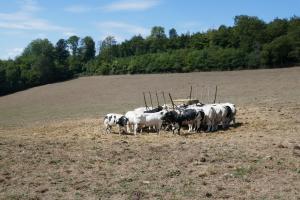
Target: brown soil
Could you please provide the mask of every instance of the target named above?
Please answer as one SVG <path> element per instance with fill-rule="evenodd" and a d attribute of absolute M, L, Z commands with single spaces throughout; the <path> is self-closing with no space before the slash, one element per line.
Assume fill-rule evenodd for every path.
<path fill-rule="evenodd" d="M 42 86 L 0 98 L 0 199 L 179 199 L 300 199 L 300 78 L 300 67 L 282 69 L 228 72 L 215 72 L 182 74 L 88 77 L 61 83 Z M 209 133 L 173 135 L 168 132 L 163 132 L 159 135 L 152 133 L 145 133 L 136 137 L 130 135 L 104 134 L 101 116 L 108 112 L 123 112 L 143 104 L 142 91 L 160 91 L 171 92 L 175 98 L 187 97 L 191 83 L 194 87 L 194 96 L 202 97 L 203 102 L 208 101 L 206 88 L 209 84 L 211 95 L 217 83 L 219 89 L 218 100 L 233 102 L 238 106 L 237 125 L 228 130 Z"/>

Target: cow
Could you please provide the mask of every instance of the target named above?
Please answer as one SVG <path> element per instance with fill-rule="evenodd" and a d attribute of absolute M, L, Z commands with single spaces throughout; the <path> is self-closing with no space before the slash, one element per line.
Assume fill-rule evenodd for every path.
<path fill-rule="evenodd" d="M 111 133 L 111 130 L 113 126 L 118 126 L 119 128 L 119 134 L 121 133 L 121 129 L 125 127 L 126 126 L 128 122 L 128 118 L 121 114 L 112 113 L 108 113 L 104 118 L 104 123 L 106 134 Z M 126 133 L 126 130 L 125 131 Z"/>
<path fill-rule="evenodd" d="M 178 130 L 178 134 L 180 134 L 180 130 L 183 124 L 185 123 L 187 124 L 189 128 L 188 132 L 190 132 L 192 131 L 192 127 L 196 119 L 199 114 L 195 109 L 186 109 L 182 110 L 174 110 L 166 112 L 166 114 L 161 119 L 170 124 L 172 124 L 172 130 L 174 135 L 176 129 Z"/>
<path fill-rule="evenodd" d="M 125 116 L 128 120 L 127 127 L 127 132 L 131 133 L 131 131 L 132 131 L 135 120 L 135 118 L 138 112 L 139 114 L 140 112 L 141 111 L 135 112 L 137 111 L 129 111 L 127 112 L 126 112 Z"/>
<path fill-rule="evenodd" d="M 154 109 L 151 107 L 138 107 L 140 108 L 136 108 L 132 111 L 139 113 L 142 113 L 146 111 Z"/>
<path fill-rule="evenodd" d="M 213 125 L 215 124 L 216 112 L 214 108 L 210 105 L 205 105 L 200 108 L 200 109 L 203 113 L 204 115 L 204 119 L 203 117 L 202 122 L 201 124 L 205 126 L 207 126 L 206 132 L 214 131 L 213 130 Z"/>
<path fill-rule="evenodd" d="M 142 131 L 142 127 L 144 126 L 151 127 L 155 127 L 156 130 L 158 134 L 161 128 L 162 122 L 163 124 L 162 118 L 165 114 L 167 111 L 165 110 L 163 110 L 158 112 L 152 113 L 135 113 L 135 115 L 133 118 L 134 131 L 134 135 L 136 135 L 138 127 L 139 128 L 141 128 L 141 133 Z"/>
<path fill-rule="evenodd" d="M 158 112 L 163 110 L 163 107 L 161 106 L 156 107 L 158 108 L 152 108 L 154 109 L 144 111 L 144 113 L 153 113 Z"/>
<path fill-rule="evenodd" d="M 222 103 L 221 105 L 225 106 L 225 107 L 227 110 L 227 116 L 226 123 L 228 127 L 231 122 L 232 121 L 234 125 L 235 123 L 236 108 L 235 105 L 231 103 Z"/>
<path fill-rule="evenodd" d="M 211 104 L 209 105 L 213 107 L 212 108 L 216 111 L 216 116 L 214 122 L 213 131 L 215 131 L 218 129 L 218 125 L 221 124 L 223 129 L 224 129 L 228 128 L 231 121 L 234 120 L 235 122 L 235 113 L 236 111 L 234 105 L 229 103 L 222 103 L 220 104 Z"/>

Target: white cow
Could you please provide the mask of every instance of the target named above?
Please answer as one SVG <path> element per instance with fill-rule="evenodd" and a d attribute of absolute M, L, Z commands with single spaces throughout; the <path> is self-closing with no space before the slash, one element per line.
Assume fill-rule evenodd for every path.
<path fill-rule="evenodd" d="M 136 115 L 139 113 L 144 113 L 142 112 L 129 111 L 127 112 L 126 112 L 125 116 L 128 120 L 127 127 L 127 132 L 131 133 L 132 130 L 135 122 Z"/>
<path fill-rule="evenodd" d="M 155 127 L 155 130 L 156 128 L 158 135 L 160 130 L 160 129 L 163 122 L 161 118 L 162 118 L 167 111 L 165 110 L 160 111 L 155 113 L 135 113 L 135 115 L 133 118 L 134 131 L 134 135 L 136 135 L 137 131 L 137 129 L 142 127 L 144 126 L 151 127 Z M 141 130 L 142 132 L 142 129 Z"/>

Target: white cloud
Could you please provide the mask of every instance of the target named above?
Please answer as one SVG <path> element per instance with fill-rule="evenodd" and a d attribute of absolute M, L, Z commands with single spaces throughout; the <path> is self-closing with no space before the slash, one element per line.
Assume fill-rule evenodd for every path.
<path fill-rule="evenodd" d="M 38 11 L 42 9 L 35 0 L 22 0 L 21 3 L 21 10 L 27 12 L 33 12 Z"/>
<path fill-rule="evenodd" d="M 149 30 L 146 28 L 139 26 L 122 22 L 112 21 L 105 21 L 107 22 L 102 22 L 96 23 L 96 25 L 100 30 L 103 29 L 107 31 L 113 32 L 118 31 L 118 32 L 122 32 L 134 34 L 140 34 L 144 36 L 149 33 Z"/>
<path fill-rule="evenodd" d="M 35 14 L 38 11 L 42 9 L 37 5 L 36 1 L 30 0 L 23 0 L 18 11 L 11 13 L 1 13 L 0 11 L 0 28 L 4 29 L 19 30 L 32 30 L 53 31 L 70 31 L 70 29 L 62 26 L 55 25 L 44 19 L 36 17 Z"/>
<path fill-rule="evenodd" d="M 101 39 L 103 39 L 108 36 L 110 35 L 115 37 L 118 42 L 120 42 L 130 38 L 134 35 L 140 35 L 145 36 L 150 33 L 149 32 L 150 30 L 144 27 L 118 21 L 104 21 L 106 22 L 101 22 L 93 23 L 100 32 Z"/>
<path fill-rule="evenodd" d="M 17 56 L 21 54 L 23 52 L 24 48 L 11 48 L 13 49 L 9 49 L 5 51 L 5 54 L 1 56 L 1 59 L 6 59 L 10 58 L 13 59 Z"/>
<path fill-rule="evenodd" d="M 93 10 L 93 8 L 89 6 L 83 5 L 72 5 L 67 7 L 66 6 L 65 11 L 73 13 L 83 13 Z"/>
<path fill-rule="evenodd" d="M 54 25 L 47 21 L 42 19 L 38 19 L 30 17 L 29 18 L 22 20 L 13 20 L 1 21 L 1 18 L 0 21 L 0 28 L 6 29 L 10 29 L 29 30 L 34 30 L 53 31 L 65 31 L 70 30 L 64 27 L 55 25 Z"/>
<path fill-rule="evenodd" d="M 92 11 L 105 11 L 109 12 L 114 11 L 141 11 L 146 10 L 158 5 L 160 2 L 160 0 L 121 0 L 108 4 L 104 6 L 92 6 L 80 4 L 76 5 L 71 5 L 65 8 L 65 11 L 72 13 L 84 13 Z"/>
<path fill-rule="evenodd" d="M 78 35 L 74 32 L 70 32 L 66 31 L 68 32 L 63 32 L 63 35 L 69 37 L 74 35 Z"/>
<path fill-rule="evenodd" d="M 104 10 L 109 11 L 141 11 L 146 10 L 158 5 L 161 2 L 158 0 L 123 0 L 115 2 L 114 2 L 103 7 Z"/>

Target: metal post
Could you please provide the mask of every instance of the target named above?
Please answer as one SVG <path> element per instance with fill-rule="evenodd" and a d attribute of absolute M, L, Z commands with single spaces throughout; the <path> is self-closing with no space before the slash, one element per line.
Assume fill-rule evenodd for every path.
<path fill-rule="evenodd" d="M 174 103 L 170 93 L 169 92 L 169 96 L 172 103 L 173 109 L 176 109 L 174 107 Z"/>
<path fill-rule="evenodd" d="M 217 102 L 216 101 L 217 94 L 217 90 L 218 88 L 216 84 L 215 94 L 213 103 Z"/>
<path fill-rule="evenodd" d="M 162 93 L 164 101 L 165 106 L 166 105 L 166 101 L 165 96 L 163 91 Z"/>
<path fill-rule="evenodd" d="M 191 101 L 192 91 L 192 84 L 190 88 L 190 93 L 189 98 Z"/>
<path fill-rule="evenodd" d="M 158 97 L 157 90 L 156 92 L 156 96 L 158 108 L 160 105 Z"/>
<path fill-rule="evenodd" d="M 149 92 L 150 100 L 152 108 L 153 110 L 154 107 L 153 106 L 152 97 L 150 91 Z"/>
<path fill-rule="evenodd" d="M 144 101 L 146 109 L 148 109 L 147 103 L 146 100 L 145 93 L 143 92 Z"/>

